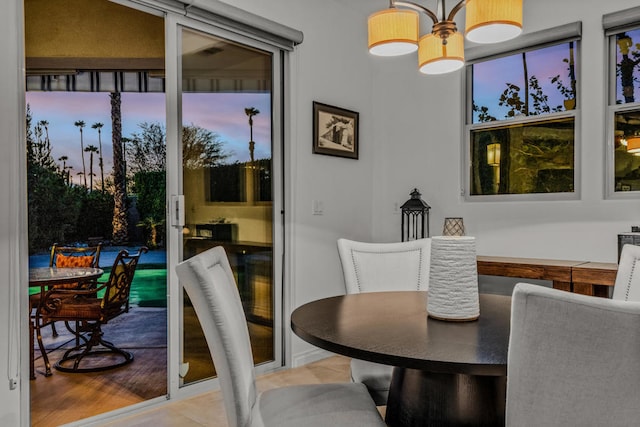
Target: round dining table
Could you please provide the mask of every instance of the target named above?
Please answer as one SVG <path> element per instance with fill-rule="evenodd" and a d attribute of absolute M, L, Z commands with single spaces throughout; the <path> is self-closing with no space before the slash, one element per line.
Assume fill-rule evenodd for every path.
<path fill-rule="evenodd" d="M 102 269 L 93 267 L 67 267 L 63 268 L 49 267 L 38 267 L 29 269 L 29 287 L 39 286 L 41 287 L 64 283 L 84 282 L 94 280 L 100 277 L 104 272 Z"/>
<path fill-rule="evenodd" d="M 385 421 L 391 427 L 424 426 L 500 426 L 505 424 L 507 357 L 510 326 L 511 298 L 507 296 L 483 294 L 479 295 L 480 315 L 477 320 L 464 322 L 438 320 L 427 316 L 427 292 L 413 291 L 395 292 L 372 292 L 331 297 L 311 302 L 297 308 L 291 315 L 291 328 L 300 338 L 323 349 L 350 357 L 394 366 L 386 411 Z"/>

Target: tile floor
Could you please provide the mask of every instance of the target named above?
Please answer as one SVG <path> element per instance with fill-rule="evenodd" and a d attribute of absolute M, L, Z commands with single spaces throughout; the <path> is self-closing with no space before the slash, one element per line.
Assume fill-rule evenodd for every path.
<path fill-rule="evenodd" d="M 139 427 L 152 425 L 156 427 L 167 427 L 171 426 L 182 427 L 228 427 L 224 412 L 222 396 L 220 391 L 214 391 L 186 399 L 165 404 L 158 408 L 153 409 L 115 421 L 104 424 L 105 427 Z M 277 387 L 298 384 L 349 382 L 349 358 L 341 356 L 334 356 L 329 358 L 300 367 L 263 375 L 258 377 L 257 382 L 259 390 L 265 390 Z M 380 409 L 384 416 L 384 408 L 380 408 Z"/>

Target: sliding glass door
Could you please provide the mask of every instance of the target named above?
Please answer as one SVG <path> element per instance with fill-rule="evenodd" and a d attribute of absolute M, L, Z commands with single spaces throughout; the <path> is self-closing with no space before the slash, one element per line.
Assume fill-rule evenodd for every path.
<path fill-rule="evenodd" d="M 54 368 L 47 378 L 46 358 L 54 365 L 80 342 L 77 333 L 87 341 L 89 328 L 77 329 L 62 322 L 41 329 L 39 341 L 32 336 L 34 379 L 24 383 L 30 390 L 30 425 L 41 427 L 65 424 L 156 399 L 161 401 L 168 393 L 167 276 L 165 222 L 165 125 L 167 116 L 165 86 L 165 19 L 158 11 L 121 5 L 105 0 L 54 0 L 48 1 L 24 0 L 25 22 L 26 105 L 26 129 L 29 268 L 65 265 L 60 256 L 54 264 L 51 245 L 85 248 L 101 244 L 101 251 L 89 259 L 106 272 L 98 281 L 106 282 L 118 253 L 124 248 L 134 254 L 142 245 L 151 249 L 141 257 L 133 278 L 126 312 L 104 323 L 99 330 L 107 341 L 133 356 L 132 363 L 112 369 L 98 370 L 120 360 L 107 352 L 84 357 L 78 366 L 86 372 L 62 372 Z M 41 290 L 37 287 L 30 290 L 29 308 L 35 312 Z M 106 351 L 106 347 L 96 346 L 92 350 Z"/>
<path fill-rule="evenodd" d="M 283 152 L 283 49 L 243 31 L 216 24 L 204 15 L 189 16 L 160 0 L 58 0 L 51 2 L 25 0 L 27 135 L 25 147 L 29 152 L 29 241 L 32 266 L 48 265 L 48 249 L 54 242 L 84 245 L 103 242 L 101 266 L 108 270 L 118 249 L 149 246 L 152 250 L 142 258 L 135 275 L 130 311 L 119 326 L 115 320 L 105 327 L 105 336 L 135 354 L 134 361 L 125 367 L 90 375 L 55 373 L 50 379 L 42 377 L 42 361 L 35 356 L 36 380 L 31 382 L 31 421 L 38 426 L 56 425 L 91 417 L 108 417 L 107 412 L 134 405 L 138 408 L 172 397 L 193 393 L 199 387 L 210 390 L 216 372 L 195 313 L 174 272 L 178 262 L 217 245 L 224 247 L 229 258 L 243 303 L 258 373 L 282 366 Z M 54 362 L 73 340 L 47 332 L 46 345 Z M 60 411 L 60 400 L 68 396 L 78 403 L 72 411 Z M 58 394 L 50 394 L 54 383 Z"/>
<path fill-rule="evenodd" d="M 279 97 L 275 92 L 274 71 L 279 63 L 278 53 L 263 47 L 254 46 L 201 30 L 181 27 L 179 31 L 181 52 L 180 139 L 185 222 L 181 235 L 182 258 L 186 259 L 215 246 L 223 246 L 230 261 L 245 310 L 256 365 L 273 365 L 280 361 L 278 323 L 276 301 L 280 287 L 276 278 L 274 248 L 278 241 L 274 197 L 280 193 L 276 187 L 280 174 L 274 126 Z M 183 296 L 181 356 L 183 385 L 215 376 L 215 369 L 188 295 Z"/>

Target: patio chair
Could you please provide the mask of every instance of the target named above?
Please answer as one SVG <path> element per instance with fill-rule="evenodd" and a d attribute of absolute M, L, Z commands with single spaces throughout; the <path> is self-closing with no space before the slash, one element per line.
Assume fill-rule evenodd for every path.
<path fill-rule="evenodd" d="M 226 253 L 222 247 L 215 247 L 182 262 L 175 268 L 178 276 L 192 302 L 214 360 L 220 383 L 229 427 L 301 427 L 350 426 L 384 427 L 384 423 L 364 385 L 355 383 L 299 385 L 273 389 L 258 393 L 256 389 L 253 357 L 246 320 L 236 283 Z"/>
<path fill-rule="evenodd" d="M 431 239 L 427 238 L 410 241 L 391 243 L 375 243 L 361 242 L 344 239 L 339 239 L 337 244 L 345 281 L 346 292 L 350 294 L 375 291 L 424 290 L 428 289 L 430 262 Z M 386 405 L 390 386 L 393 367 L 372 362 L 356 359 L 351 359 L 351 377 L 353 381 L 365 384 L 377 405 Z"/>
<path fill-rule="evenodd" d="M 510 338 L 508 353 L 506 415 L 506 426 L 637 426 L 640 419 L 640 403 L 637 390 L 640 379 L 638 364 L 640 357 L 640 335 L 637 328 L 640 323 L 640 303 L 600 298 L 570 293 L 535 285 L 518 283 L 513 291 Z"/>
<path fill-rule="evenodd" d="M 134 255 L 123 249 L 116 256 L 107 282 L 97 282 L 97 287 L 87 289 L 69 288 L 55 289 L 55 296 L 49 304 L 50 294 L 47 292 L 47 301 L 39 305 L 35 315 L 35 325 L 41 350 L 43 346 L 39 329 L 44 325 L 56 321 L 65 321 L 68 329 L 76 336 L 76 345 L 65 352 L 63 356 L 55 365 L 56 369 L 66 372 L 92 372 L 110 369 L 125 365 L 133 361 L 133 354 L 118 348 L 103 338 L 102 326 L 120 315 L 129 311 L 129 300 L 131 285 L 140 256 L 149 250 L 143 246 Z M 107 355 L 111 357 L 101 357 Z"/>
<path fill-rule="evenodd" d="M 61 246 L 56 243 L 52 245 L 50 253 L 49 267 L 63 268 L 82 267 L 98 267 L 101 250 L 101 244 L 85 247 Z M 40 300 L 40 292 L 30 296 L 30 305 L 33 311 L 38 307 Z M 49 287 L 49 290 L 57 288 L 73 289 L 78 287 L 78 283 L 66 283 L 56 285 Z M 55 326 L 55 322 L 51 322 L 52 335 L 57 338 L 58 334 Z M 88 287 L 95 286 L 95 283 L 84 283 L 83 286 Z"/>

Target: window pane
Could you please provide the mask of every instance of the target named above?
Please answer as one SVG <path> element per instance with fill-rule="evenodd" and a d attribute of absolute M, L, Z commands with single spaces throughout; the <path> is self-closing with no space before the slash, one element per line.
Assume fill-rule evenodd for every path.
<path fill-rule="evenodd" d="M 482 62 L 473 65 L 473 123 L 487 122 L 512 118 L 518 116 L 532 116 L 575 109 L 576 90 L 575 65 L 577 58 L 574 41 Z"/>
<path fill-rule="evenodd" d="M 638 44 L 633 42 L 640 41 L 640 29 L 616 34 L 616 104 L 621 104 L 637 102 L 635 91 L 637 83 L 640 79 L 640 73 L 637 66 L 640 56 L 640 48 Z"/>
<path fill-rule="evenodd" d="M 620 112 L 615 113 L 614 165 L 615 173 L 615 191 L 640 191 L 640 148 L 640 110 Z"/>
<path fill-rule="evenodd" d="M 183 234 L 183 255 L 185 259 L 215 246 L 224 247 L 234 273 L 247 321 L 255 364 L 261 364 L 276 360 L 276 333 L 274 322 L 276 288 L 274 278 L 273 230 L 274 220 L 270 174 L 272 159 L 273 88 L 273 53 L 215 36 L 183 28 L 182 33 L 182 96 L 183 188 L 186 206 L 185 219 L 187 226 Z M 182 359 L 191 366 L 182 383 L 189 384 L 215 375 L 215 368 L 189 298 L 185 295 L 183 310 L 183 336 Z"/>
<path fill-rule="evenodd" d="M 575 119 L 570 117 L 527 124 L 519 124 L 471 131 L 471 164 L 470 195 L 476 195 L 551 193 L 564 192 L 574 192 L 574 149 Z"/>

